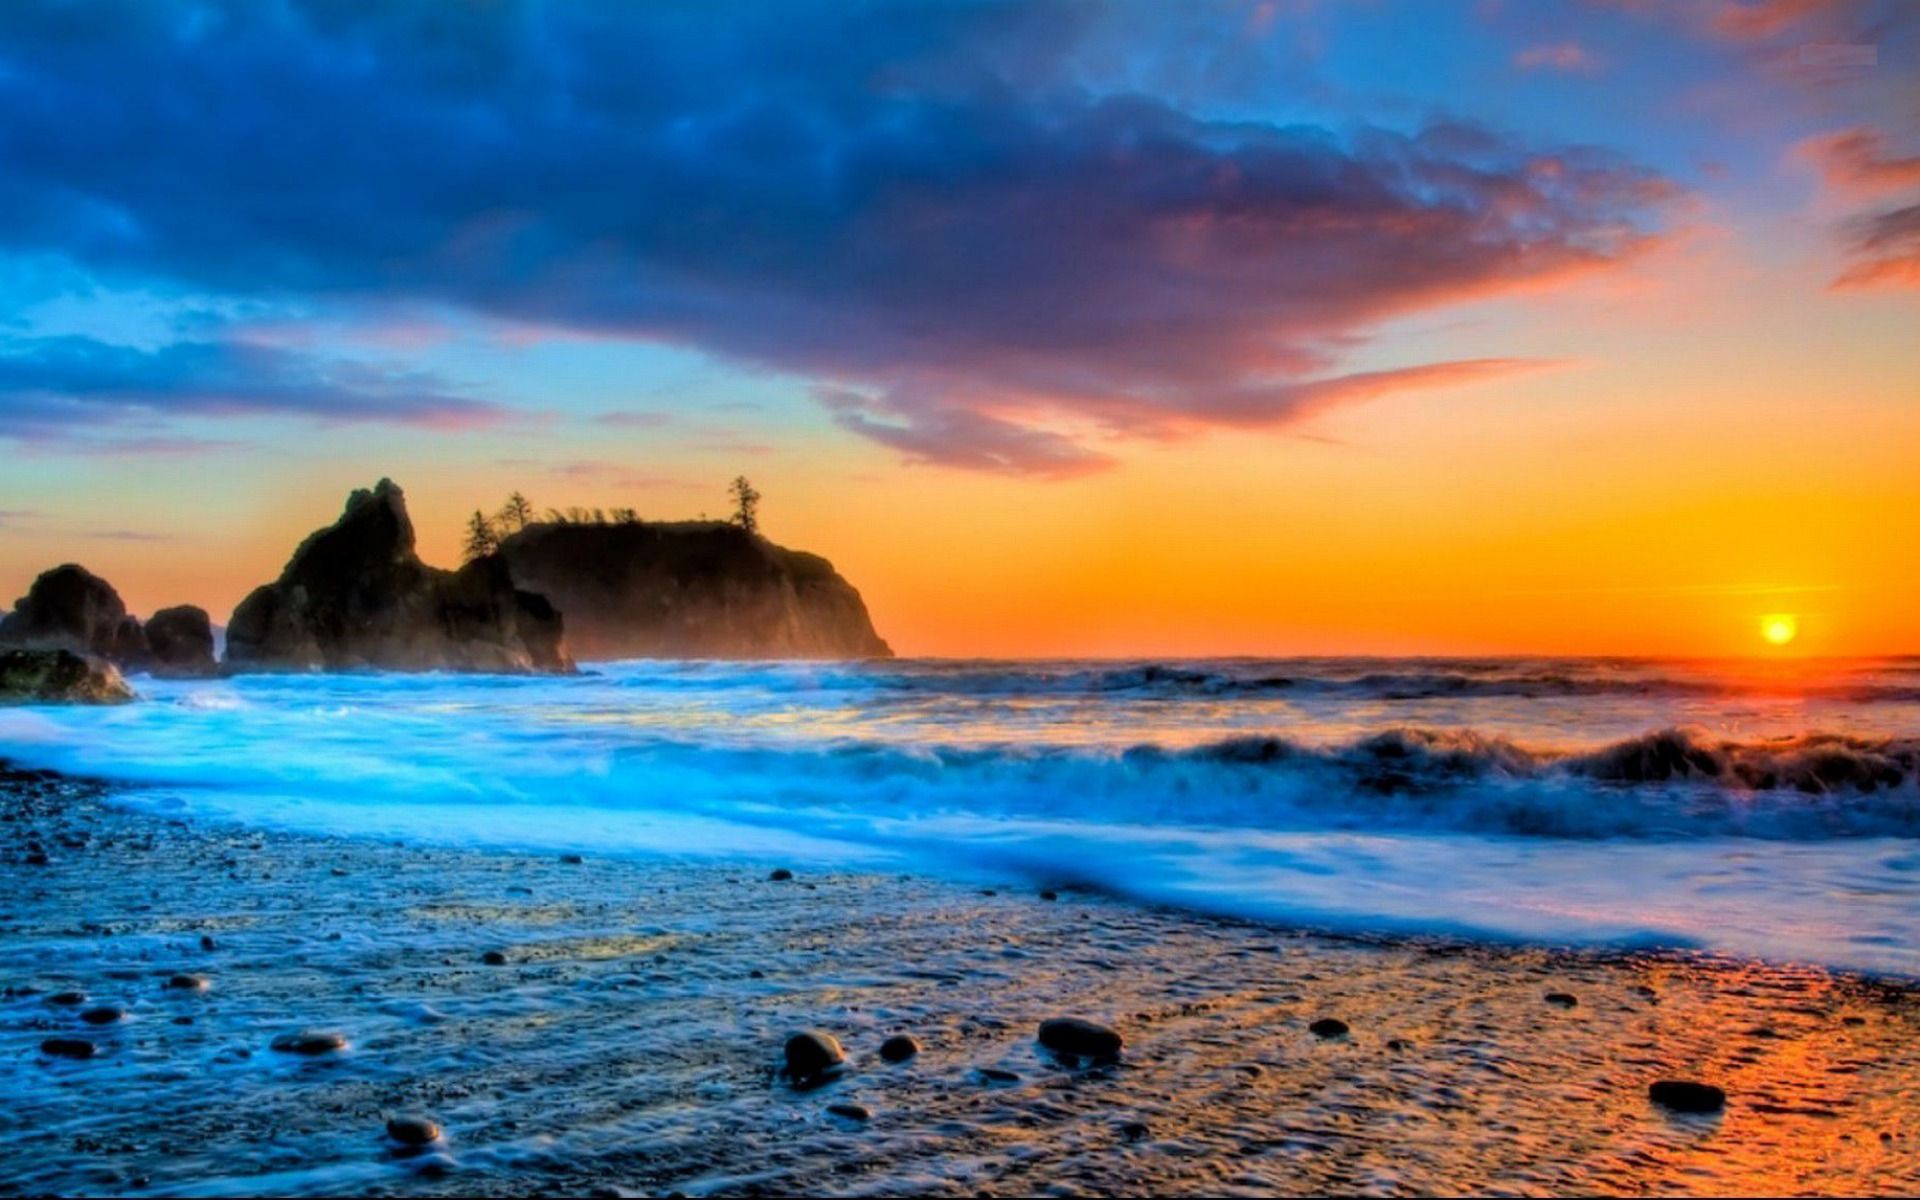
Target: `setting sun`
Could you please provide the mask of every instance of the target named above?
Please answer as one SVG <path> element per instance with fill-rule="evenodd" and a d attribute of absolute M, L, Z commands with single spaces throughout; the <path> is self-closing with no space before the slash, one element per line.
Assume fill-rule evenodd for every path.
<path fill-rule="evenodd" d="M 1761 618 L 1761 630 L 1763 638 L 1771 645 L 1783 646 L 1792 642 L 1797 635 L 1798 629 L 1797 616 L 1793 614 L 1769 614 Z"/>

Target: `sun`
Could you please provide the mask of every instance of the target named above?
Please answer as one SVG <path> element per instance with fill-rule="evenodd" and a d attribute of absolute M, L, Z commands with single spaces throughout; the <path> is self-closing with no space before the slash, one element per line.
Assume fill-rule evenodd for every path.
<path fill-rule="evenodd" d="M 1797 615 L 1789 613 L 1767 614 L 1761 618 L 1761 634 L 1765 641 L 1774 646 L 1784 646 L 1790 643 L 1796 638 L 1798 631 Z"/>

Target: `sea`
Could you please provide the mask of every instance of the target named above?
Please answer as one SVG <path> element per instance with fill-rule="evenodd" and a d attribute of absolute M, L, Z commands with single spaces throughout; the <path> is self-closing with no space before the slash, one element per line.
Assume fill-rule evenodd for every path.
<path fill-rule="evenodd" d="M 591 665 L 572 677 L 366 674 L 252 675 L 200 682 L 135 678 L 140 702 L 108 708 L 32 706 L 0 709 L 0 759 L 109 780 L 123 805 L 272 829 L 533 852 L 716 858 L 810 870 L 883 870 L 1103 893 L 1138 903 L 1345 934 L 1622 949 L 1684 950 L 1920 978 L 1920 657 L 1837 660 L 1456 659 L 920 660 L 857 662 L 639 661 Z"/>

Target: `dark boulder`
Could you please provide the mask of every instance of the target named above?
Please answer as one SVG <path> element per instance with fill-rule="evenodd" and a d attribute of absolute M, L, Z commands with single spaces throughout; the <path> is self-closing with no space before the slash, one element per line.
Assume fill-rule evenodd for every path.
<path fill-rule="evenodd" d="M 150 668 L 154 674 L 181 677 L 207 676 L 217 672 L 211 623 L 206 611 L 196 606 L 182 605 L 159 610 L 147 622 L 145 631 L 150 657 Z"/>
<path fill-rule="evenodd" d="M 630 521 L 613 523 L 535 523 L 506 538 L 498 553 L 509 565 L 514 585 L 546 595 L 565 616 L 570 647 L 583 660 L 653 657 L 694 658 L 853 658 L 890 656 L 890 649 L 877 633 L 858 591 L 822 557 L 781 547 L 735 525 L 710 521 L 667 523 Z"/>
<path fill-rule="evenodd" d="M 64 564 L 41 574 L 0 623 L 0 644 L 32 649 L 62 649 L 77 654 L 108 659 L 122 666 L 143 666 L 147 658 L 147 644 L 138 621 L 130 617 L 117 591 L 108 582 L 76 564 Z"/>
<path fill-rule="evenodd" d="M 386 1131 L 389 1137 L 401 1145 L 409 1147 L 423 1147 L 438 1141 L 443 1133 L 438 1123 L 427 1117 L 418 1115 L 401 1115 L 389 1119 L 386 1123 Z"/>
<path fill-rule="evenodd" d="M 921 1051 L 921 1044 L 911 1035 L 899 1034 L 887 1038 L 879 1048 L 880 1057 L 885 1061 L 891 1063 L 899 1063 L 911 1059 Z"/>
<path fill-rule="evenodd" d="M 94 1042 L 84 1039 L 60 1037 L 44 1039 L 40 1047 L 43 1054 L 52 1057 L 75 1059 L 89 1059 L 97 1054 L 98 1048 Z"/>
<path fill-rule="evenodd" d="M 1313 1021 L 1309 1026 L 1309 1031 L 1317 1037 L 1324 1039 L 1343 1037 L 1349 1033 L 1350 1029 L 1347 1023 L 1337 1018 L 1323 1018 Z"/>
<path fill-rule="evenodd" d="M 0 649 L 0 703 L 116 703 L 134 699 L 134 694 L 117 669 L 109 662 L 63 649 Z"/>
<path fill-rule="evenodd" d="M 1037 1038 L 1042 1046 L 1058 1055 L 1098 1060 L 1111 1060 L 1119 1057 L 1123 1046 L 1123 1039 L 1117 1031 L 1091 1021 L 1072 1017 L 1048 1019 L 1039 1026 Z"/>
<path fill-rule="evenodd" d="M 318 1057 L 346 1050 L 349 1044 L 344 1034 L 335 1031 L 317 1030 L 299 1030 L 278 1035 L 271 1040 L 270 1047 L 274 1052 L 314 1057 Z"/>
<path fill-rule="evenodd" d="M 1702 1114 L 1720 1112 L 1727 1102 L 1724 1090 L 1716 1086 L 1693 1081 L 1675 1080 L 1662 1080 L 1649 1085 L 1649 1096 L 1652 1101 L 1672 1111 L 1690 1114 Z"/>
<path fill-rule="evenodd" d="M 559 615 L 543 596 L 514 588 L 506 563 L 497 554 L 479 559 L 454 572 L 426 566 L 415 552 L 415 535 L 400 488 L 384 478 L 374 489 L 353 492 L 339 521 L 304 540 L 277 581 L 254 590 L 236 609 L 228 629 L 228 665 L 240 670 L 441 670 L 522 673 L 572 671 Z"/>
<path fill-rule="evenodd" d="M 823 1080 L 838 1072 L 846 1064 L 846 1056 L 839 1042 L 832 1035 L 819 1031 L 807 1031 L 791 1035 L 784 1047 L 785 1073 L 797 1084 L 807 1084 Z"/>

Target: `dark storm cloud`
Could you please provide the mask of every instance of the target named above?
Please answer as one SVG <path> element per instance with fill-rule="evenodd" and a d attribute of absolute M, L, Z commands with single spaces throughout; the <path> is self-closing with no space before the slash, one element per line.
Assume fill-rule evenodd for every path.
<path fill-rule="evenodd" d="M 1589 148 L 1528 146 L 1484 129 L 1440 122 L 1415 131 L 1265 124 L 1208 117 L 1084 78 L 1073 52 L 1095 24 L 1134 10 L 1065 5 L 530 5 L 25 5 L 0 7 L 0 249 L 62 255 L 105 277 L 240 296 L 333 302 L 417 300 L 544 327 L 671 342 L 816 381 L 835 394 L 840 425 L 929 462 L 1056 475 L 1079 473 L 1106 460 L 1061 424 L 1153 437 L 1209 424 L 1280 423 L 1349 386 L 1333 364 L 1382 319 L 1614 263 L 1647 244 L 1669 186 L 1646 171 Z M 1246 12 L 1222 9 L 1221 37 L 1243 37 Z"/>
<path fill-rule="evenodd" d="M 497 411 L 484 403 L 451 394 L 432 376 L 337 363 L 323 364 L 280 348 L 224 342 L 179 342 L 148 351 L 77 336 L 0 341 L 0 436 L 55 440 L 96 432 L 125 420 L 182 415 L 299 415 L 326 421 L 383 421 L 451 427 L 489 420 Z"/>

